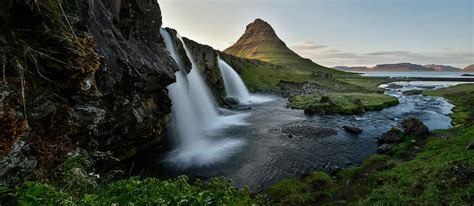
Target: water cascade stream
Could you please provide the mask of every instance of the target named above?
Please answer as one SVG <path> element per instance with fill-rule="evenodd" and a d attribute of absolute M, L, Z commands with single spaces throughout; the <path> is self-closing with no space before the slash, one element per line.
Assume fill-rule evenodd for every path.
<path fill-rule="evenodd" d="M 223 60 L 219 58 L 218 57 L 218 62 L 222 77 L 224 81 L 224 84 L 227 96 L 238 98 L 241 104 L 247 104 L 251 103 L 251 97 L 249 91 L 237 72 L 229 65 Z"/>
<path fill-rule="evenodd" d="M 177 167 L 183 168 L 208 166 L 226 159 L 232 155 L 244 145 L 244 141 L 225 137 L 219 137 L 219 129 L 234 125 L 245 125 L 244 119 L 248 114 L 222 114 L 215 101 L 209 89 L 201 76 L 192 56 L 181 37 L 178 34 L 178 38 L 182 44 L 188 58 L 192 65 L 191 72 L 187 74 L 184 64 L 176 48 L 175 42 L 166 30 L 161 29 L 161 33 L 165 41 L 166 47 L 180 68 L 180 71 L 176 72 L 176 83 L 172 84 L 168 86 L 169 94 L 172 104 L 172 123 L 171 127 L 172 139 L 176 149 L 169 154 L 165 161 Z"/>

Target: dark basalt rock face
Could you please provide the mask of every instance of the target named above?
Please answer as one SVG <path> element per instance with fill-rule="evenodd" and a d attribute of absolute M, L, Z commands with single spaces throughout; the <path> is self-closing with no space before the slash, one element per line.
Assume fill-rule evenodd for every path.
<path fill-rule="evenodd" d="M 15 72 L 6 73 L 8 87 L 0 85 L 1 102 L 0 115 L 0 129 L 2 145 L 0 157 L 0 185 L 15 184 L 16 180 L 21 180 L 39 170 L 44 172 L 53 169 L 65 158 L 66 154 L 78 147 L 91 151 L 111 151 L 115 157 L 123 160 L 135 154 L 140 148 L 159 142 L 164 138 L 168 116 L 171 111 L 171 105 L 166 87 L 175 81 L 174 74 L 179 68 L 166 51 L 159 30 L 161 26 L 161 12 L 157 1 L 120 0 L 92 1 L 86 0 L 78 0 L 70 2 L 66 1 L 62 4 L 75 38 L 80 40 L 87 39 L 91 49 L 96 51 L 85 51 L 97 55 L 97 65 L 78 76 L 73 73 L 48 73 L 49 64 L 40 65 L 47 71 L 40 74 L 32 72 L 25 73 L 26 84 L 23 88 Z M 36 16 L 40 12 L 29 5 L 31 1 L 15 1 L 8 11 L 0 11 L 1 18 L 8 18 L 16 20 L 22 18 L 46 21 Z M 13 32 L 21 33 L 31 25 L 20 25 Z M 27 43 L 48 47 L 42 42 L 30 42 L 26 38 Z M 21 98 L 21 89 L 24 88 L 25 100 Z M 11 67 L 12 63 L 8 62 L 2 66 Z M 69 59 L 58 59 L 65 62 Z M 51 175 L 46 172 L 44 176 Z"/>

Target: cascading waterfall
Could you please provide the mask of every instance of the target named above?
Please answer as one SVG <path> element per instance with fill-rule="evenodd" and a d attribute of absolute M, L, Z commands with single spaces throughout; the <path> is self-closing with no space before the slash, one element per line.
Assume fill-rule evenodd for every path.
<path fill-rule="evenodd" d="M 251 101 L 251 97 L 249 92 L 246 86 L 236 71 L 222 59 L 218 58 L 218 62 L 222 77 L 224 81 L 224 84 L 227 96 L 235 97 L 239 99 L 241 104 L 249 104 Z"/>
<path fill-rule="evenodd" d="M 208 87 L 203 80 L 191 54 L 180 36 L 178 36 L 186 52 L 187 58 L 191 61 L 192 67 L 191 71 L 187 76 L 184 64 L 177 50 L 174 41 L 166 30 L 162 29 L 160 31 L 165 41 L 167 49 L 180 68 L 180 71 L 176 72 L 176 83 L 172 84 L 168 86 L 169 94 L 172 104 L 172 128 L 176 143 L 176 149 L 169 154 L 165 161 L 183 168 L 194 166 L 205 166 L 213 164 L 226 159 L 244 145 L 243 141 L 233 139 L 229 138 L 215 137 L 218 133 L 217 129 L 232 125 L 242 125 L 246 123 L 241 120 L 247 115 L 221 115 Z"/>

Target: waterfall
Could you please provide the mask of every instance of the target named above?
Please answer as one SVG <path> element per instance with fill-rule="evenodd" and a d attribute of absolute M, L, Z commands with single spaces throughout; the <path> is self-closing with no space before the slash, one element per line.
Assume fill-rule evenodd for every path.
<path fill-rule="evenodd" d="M 218 58 L 218 62 L 222 77 L 224 81 L 225 91 L 226 89 L 226 95 L 229 96 L 235 97 L 239 99 L 241 104 L 249 104 L 251 100 L 251 97 L 249 92 L 246 86 L 236 71 L 229 65 L 224 61 L 222 59 Z"/>
<path fill-rule="evenodd" d="M 171 128 L 176 149 L 169 154 L 165 161 L 179 167 L 185 168 L 193 166 L 206 166 L 211 165 L 226 159 L 236 152 L 244 145 L 244 141 L 223 137 L 215 138 L 220 132 L 216 129 L 221 129 L 227 126 L 234 125 L 244 125 L 245 123 L 242 119 L 246 117 L 246 114 L 232 115 L 224 115 L 219 113 L 219 109 L 209 89 L 201 76 L 192 56 L 181 37 L 177 36 L 186 52 L 187 57 L 193 66 L 190 73 L 186 74 L 185 65 L 177 51 L 176 46 L 174 41 L 166 30 L 162 29 L 160 31 L 165 41 L 166 47 L 172 57 L 180 67 L 180 71 L 176 72 L 176 83 L 172 84 L 168 86 L 169 96 L 172 102 L 172 123 Z"/>

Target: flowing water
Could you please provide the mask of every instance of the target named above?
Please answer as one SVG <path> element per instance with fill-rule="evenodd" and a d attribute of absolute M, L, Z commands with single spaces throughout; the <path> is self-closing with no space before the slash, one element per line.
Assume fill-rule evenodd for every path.
<path fill-rule="evenodd" d="M 162 154 L 147 154 L 152 160 L 147 163 L 149 171 L 157 171 L 156 175 L 170 177 L 185 174 L 193 178 L 206 178 L 222 176 L 232 180 L 235 186 L 242 187 L 246 185 L 253 191 L 261 191 L 277 181 L 290 176 L 298 176 L 316 170 L 324 170 L 329 171 L 334 167 L 343 167 L 353 164 L 358 164 L 370 155 L 376 153 L 378 146 L 376 142 L 382 133 L 393 127 L 397 127 L 404 118 L 415 116 L 421 119 L 431 130 L 438 129 L 445 129 L 451 127 L 449 115 L 453 106 L 443 98 L 417 95 L 411 96 L 405 96 L 401 93 L 407 88 L 426 89 L 426 85 L 408 84 L 401 82 L 402 88 L 385 90 L 387 94 L 398 97 L 401 104 L 379 111 L 369 112 L 362 116 L 355 116 L 333 115 L 308 117 L 300 110 L 286 109 L 287 100 L 280 97 L 274 96 L 272 101 L 261 104 L 252 105 L 252 110 L 244 112 L 249 115 L 246 119 L 247 125 L 238 125 L 214 131 L 213 135 L 209 139 L 218 140 L 223 136 L 248 143 L 228 152 L 222 150 L 218 155 L 226 155 L 226 159 L 210 165 L 181 168 L 169 167 L 162 164 Z M 341 125 L 354 125 L 364 130 L 361 134 L 357 135 L 346 132 Z"/>
<path fill-rule="evenodd" d="M 161 33 L 164 38 L 167 48 L 171 56 L 176 62 L 180 68 L 180 71 L 176 72 L 176 83 L 172 84 L 168 86 L 169 94 L 172 104 L 172 123 L 170 126 L 170 132 L 171 140 L 174 144 L 175 149 L 168 154 L 164 161 L 168 164 L 178 168 L 185 168 L 191 166 L 206 166 L 210 164 L 215 164 L 228 158 L 232 153 L 245 144 L 245 140 L 228 138 L 224 137 L 216 138 L 212 136 L 216 130 L 235 125 L 243 125 L 247 124 L 242 120 L 247 114 L 237 114 L 219 109 L 207 86 L 203 80 L 191 54 L 188 50 L 182 39 L 178 35 L 178 38 L 183 45 L 188 58 L 192 64 L 191 72 L 187 74 L 180 56 L 176 50 L 176 45 L 168 32 L 162 29 Z"/>
<path fill-rule="evenodd" d="M 222 59 L 218 58 L 218 62 L 222 77 L 224 81 L 224 84 L 227 96 L 235 97 L 239 99 L 241 104 L 250 104 L 251 102 L 251 97 L 249 91 L 237 72 L 230 66 L 224 61 Z"/>

